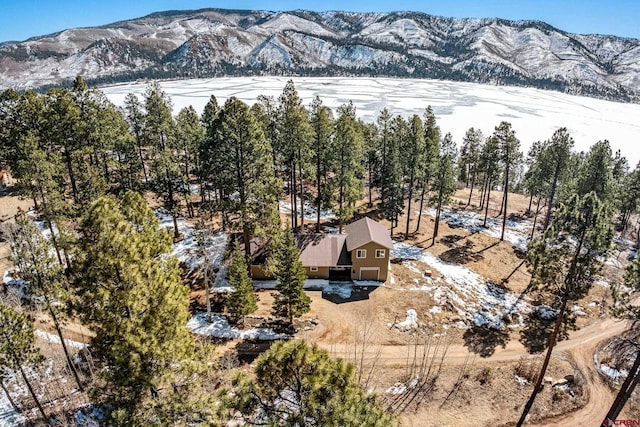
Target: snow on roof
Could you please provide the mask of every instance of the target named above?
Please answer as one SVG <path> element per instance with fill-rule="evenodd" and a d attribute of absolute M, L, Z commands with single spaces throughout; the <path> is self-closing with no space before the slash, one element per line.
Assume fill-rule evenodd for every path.
<path fill-rule="evenodd" d="M 389 249 L 393 248 L 393 242 L 389 236 L 389 232 L 385 226 L 367 217 L 365 217 L 346 226 L 345 229 L 347 236 L 346 238 L 347 250 L 351 251 L 368 243 L 373 242 Z"/>

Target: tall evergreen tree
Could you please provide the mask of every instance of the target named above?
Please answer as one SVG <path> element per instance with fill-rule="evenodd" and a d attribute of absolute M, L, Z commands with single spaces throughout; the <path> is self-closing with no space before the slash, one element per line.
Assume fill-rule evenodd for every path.
<path fill-rule="evenodd" d="M 302 315 L 310 310 L 310 299 L 303 289 L 304 284 L 306 279 L 306 275 L 302 264 L 299 259 L 299 252 L 296 246 L 293 234 L 290 230 L 284 234 L 281 246 L 277 250 L 275 254 L 277 265 L 276 275 L 277 283 L 276 288 L 278 293 L 274 294 L 273 313 L 276 316 L 288 319 L 289 323 L 293 325 L 293 318 Z"/>
<path fill-rule="evenodd" d="M 277 179 L 279 177 L 279 173 L 282 168 L 282 160 L 278 151 L 279 143 L 279 121 L 278 112 L 275 100 L 271 96 L 259 95 L 256 102 L 251 107 L 251 111 L 258 122 L 261 126 L 264 134 L 271 147 L 271 153 L 274 173 Z"/>
<path fill-rule="evenodd" d="M 270 145 L 265 138 L 261 128 L 245 103 L 233 97 L 227 100 L 219 117 L 219 129 L 215 137 L 224 142 L 224 152 L 220 153 L 225 163 L 216 173 L 221 177 L 219 183 L 223 185 L 231 211 L 237 214 L 234 224 L 242 230 L 246 255 L 250 255 L 250 240 L 254 235 L 265 234 L 280 228 L 277 197 L 281 187 L 279 181 L 274 178 L 270 156 Z M 214 146 L 223 146 L 216 142 Z"/>
<path fill-rule="evenodd" d="M 172 216 L 174 228 L 174 240 L 179 237 L 177 218 L 180 206 L 180 197 L 184 192 L 184 176 L 176 160 L 177 154 L 176 141 L 174 137 L 175 125 L 171 112 L 171 105 L 170 100 L 157 81 L 149 85 L 145 94 L 145 128 L 146 138 L 153 150 L 152 185 L 154 191 L 161 201 L 163 206 Z"/>
<path fill-rule="evenodd" d="M 228 297 L 226 306 L 230 319 L 235 323 L 241 322 L 245 316 L 254 312 L 257 310 L 257 306 L 251 279 L 249 278 L 247 263 L 243 252 L 240 247 L 237 241 L 233 251 L 228 273 L 229 284 L 235 289 Z"/>
<path fill-rule="evenodd" d="M 566 128 L 559 128 L 553 135 L 550 141 L 543 146 L 540 153 L 540 162 L 539 162 L 540 175 L 550 177 L 550 186 L 547 201 L 547 210 L 542 230 L 546 230 L 550 222 L 553 209 L 556 202 L 557 191 L 559 186 L 564 182 L 565 175 L 569 169 L 571 157 L 571 152 L 574 141 L 568 133 Z"/>
<path fill-rule="evenodd" d="M 594 192 L 600 200 L 606 203 L 608 207 L 613 207 L 616 185 L 614 180 L 613 171 L 614 161 L 609 142 L 605 140 L 597 143 L 591 147 L 579 169 L 577 176 L 576 186 L 575 190 L 577 194 L 584 195 L 590 192 Z"/>
<path fill-rule="evenodd" d="M 189 216 L 193 218 L 194 212 L 191 200 L 191 191 L 190 184 L 192 174 L 199 169 L 199 162 L 198 149 L 200 142 L 204 137 L 204 129 L 201 125 L 199 118 L 194 108 L 190 106 L 182 109 L 179 113 L 176 119 L 176 140 L 184 182 L 183 190 Z"/>
<path fill-rule="evenodd" d="M 482 151 L 482 146 L 484 138 L 482 133 L 479 129 L 477 130 L 472 127 L 466 133 L 463 142 L 461 153 L 461 166 L 460 164 L 461 173 L 460 177 L 465 179 L 467 186 L 470 190 L 467 206 L 471 205 L 470 204 L 477 178 L 480 160 L 480 156 Z M 464 169 L 464 173 L 462 173 L 463 167 Z"/>
<path fill-rule="evenodd" d="M 276 343 L 256 360 L 256 380 L 252 381 L 243 376 L 238 376 L 233 380 L 234 391 L 226 395 L 229 407 L 240 412 L 248 422 L 266 425 L 291 426 L 311 425 L 334 426 L 364 426 L 379 427 L 392 425 L 391 417 L 383 411 L 373 395 L 369 395 L 359 387 L 355 379 L 353 366 L 339 359 L 331 359 L 327 352 L 314 345 L 310 346 L 303 341 L 294 340 L 287 342 L 281 341 Z"/>
<path fill-rule="evenodd" d="M 554 295 L 560 302 L 557 319 L 549 339 L 547 351 L 531 395 L 524 408 L 518 426 L 523 424 L 539 392 L 554 347 L 560 335 L 562 326 L 566 324 L 568 304 L 585 296 L 591 287 L 601 266 L 595 259 L 604 255 L 609 247 L 612 234 L 610 226 L 611 210 L 593 191 L 582 196 L 577 194 L 557 213 L 557 218 L 545 232 L 544 234 L 531 242 L 527 255 L 527 262 L 532 274 L 531 285 L 534 290 L 543 288 Z"/>
<path fill-rule="evenodd" d="M 355 211 L 355 203 L 361 199 L 363 191 L 362 180 L 364 172 L 363 167 L 363 140 L 362 129 L 357 120 L 354 105 L 350 103 L 339 107 L 335 128 L 335 134 L 332 149 L 333 155 L 335 160 L 333 164 L 334 168 L 331 180 L 331 187 L 334 192 L 337 206 L 335 212 L 338 219 L 339 231 L 342 232 L 343 224 L 352 218 Z"/>
<path fill-rule="evenodd" d="M 143 107 L 136 95 L 132 93 L 126 95 L 124 102 L 124 106 L 125 116 L 135 140 L 137 151 L 142 169 L 145 183 L 149 180 L 146 163 L 146 158 L 144 152 L 144 148 L 146 144 L 144 127 L 145 125 Z"/>
<path fill-rule="evenodd" d="M 309 157 L 312 132 L 308 117 L 308 113 L 303 105 L 292 80 L 289 79 L 280 97 L 277 114 L 278 120 L 278 150 L 288 168 L 289 190 L 291 194 L 292 214 L 292 228 L 298 228 L 298 210 L 301 214 L 301 229 L 304 225 L 304 179 L 305 171 L 310 161 Z"/>
<path fill-rule="evenodd" d="M 378 182 L 380 174 L 379 170 L 381 169 L 381 150 L 380 141 L 378 137 L 378 131 L 375 123 L 368 123 L 361 122 L 361 126 L 363 131 L 364 149 L 364 157 L 367 173 L 368 208 L 373 207 L 373 191 L 374 187 L 378 187 Z"/>
<path fill-rule="evenodd" d="M 29 393 L 37 407 L 44 422 L 49 422 L 49 419 L 38 396 L 35 391 L 31 382 L 25 371 L 26 367 L 34 367 L 42 363 L 43 357 L 36 345 L 33 325 L 25 315 L 8 306 L 0 302 L 0 371 L 5 377 L 10 371 L 19 372 L 27 387 Z"/>
<path fill-rule="evenodd" d="M 425 139 L 424 154 L 422 158 L 421 173 L 420 180 L 422 189 L 420 199 L 420 207 L 418 213 L 418 217 L 415 232 L 419 230 L 423 213 L 425 196 L 430 185 L 430 181 L 433 177 L 438 160 L 441 141 L 441 133 L 439 127 L 437 126 L 435 116 L 430 106 L 426 109 L 424 119 L 425 127 L 424 131 Z"/>
<path fill-rule="evenodd" d="M 488 138 L 483 147 L 480 158 L 480 169 L 483 173 L 483 190 L 481 194 L 480 210 L 484 207 L 485 211 L 484 216 L 483 227 L 486 227 L 491 191 L 499 175 L 499 147 L 496 138 Z"/>
<path fill-rule="evenodd" d="M 504 235 L 506 226 L 506 222 L 508 214 L 508 195 L 510 188 L 510 179 L 515 170 L 522 158 L 522 154 L 519 147 L 519 140 L 515 137 L 515 133 L 512 128 L 510 123 L 502 121 L 496 128 L 491 138 L 495 138 L 498 147 L 500 160 L 504 171 L 503 175 L 504 179 L 503 184 L 503 194 L 502 205 L 500 211 L 503 215 L 502 227 L 500 241 L 504 240 Z"/>
<path fill-rule="evenodd" d="M 331 139 L 333 132 L 332 114 L 330 109 L 323 105 L 319 97 L 315 97 L 311 107 L 310 123 L 313 130 L 313 134 L 312 151 L 315 158 L 316 198 L 316 207 L 317 213 L 316 228 L 316 232 L 320 233 L 320 221 L 322 208 L 330 206 L 327 195 L 331 192 L 325 191 L 328 184 L 328 171 L 332 168 L 331 161 Z"/>
<path fill-rule="evenodd" d="M 159 221 L 139 193 L 127 192 L 121 202 L 110 197 L 99 198 L 89 208 L 82 221 L 77 286 L 78 302 L 77 307 L 83 320 L 96 332 L 90 343 L 105 366 L 99 372 L 105 383 L 95 389 L 95 396 L 106 401 L 108 423 L 120 425 L 172 424 L 207 418 L 209 407 L 193 408 L 192 402 L 202 397 L 193 373 L 198 364 L 194 352 L 193 336 L 186 326 L 189 315 L 188 289 L 182 283 L 177 259 L 165 255 L 171 248 L 171 235 L 159 227 Z"/>
<path fill-rule="evenodd" d="M 620 226 L 623 233 L 627 228 L 629 220 L 632 214 L 637 211 L 640 198 L 640 163 L 634 170 L 623 177 L 619 190 L 617 198 L 617 203 L 620 214 Z"/>
<path fill-rule="evenodd" d="M 204 136 L 199 145 L 198 150 L 200 162 L 200 167 L 199 172 L 201 199 L 202 203 L 206 201 L 211 202 L 211 194 L 214 193 L 219 202 L 222 200 L 222 194 L 227 187 L 223 184 L 227 176 L 219 173 L 223 168 L 226 163 L 224 144 L 219 134 L 221 125 L 219 116 L 221 110 L 214 95 L 212 95 L 205 106 L 201 117 L 201 121 L 204 129 Z M 220 202 L 218 206 L 222 212 L 224 206 Z"/>
<path fill-rule="evenodd" d="M 415 115 L 409 120 L 409 131 L 407 141 L 407 145 L 402 149 L 407 153 L 406 162 L 407 196 L 407 209 L 405 233 L 405 239 L 409 239 L 409 230 L 412 213 L 411 212 L 411 206 L 417 179 L 421 177 L 422 170 L 421 168 L 425 152 L 425 137 L 422 122 L 419 116 Z"/>
<path fill-rule="evenodd" d="M 384 218 L 391 222 L 390 231 L 392 237 L 394 228 L 398 226 L 398 217 L 402 214 L 404 207 L 404 200 L 402 186 L 402 175 L 401 148 L 406 127 L 406 122 L 399 116 L 392 120 L 388 114 L 385 114 L 386 110 L 383 110 L 378 121 L 383 151 L 383 159 L 380 182 L 380 210 Z"/>
<path fill-rule="evenodd" d="M 456 145 L 452 138 L 451 134 L 447 133 L 442 141 L 442 145 L 435 169 L 434 174 L 434 179 L 432 185 L 432 190 L 434 193 L 430 201 L 436 205 L 436 213 L 432 243 L 434 244 L 439 230 L 440 216 L 443 204 L 448 203 L 455 191 L 456 187 L 456 177 L 455 162 L 457 155 Z"/>
<path fill-rule="evenodd" d="M 68 297 L 66 293 L 67 284 L 62 268 L 50 251 L 51 247 L 37 227 L 29 220 L 23 211 L 19 210 L 15 218 L 15 225 L 10 229 L 11 253 L 11 258 L 18 271 L 19 277 L 26 282 L 29 294 L 37 300 L 42 300 L 45 308 L 52 320 L 57 334 L 60 340 L 69 370 L 73 375 L 78 387 L 82 392 L 84 388 L 66 344 L 62 331 L 62 313 L 65 308 Z"/>
<path fill-rule="evenodd" d="M 71 187 L 71 194 L 75 202 L 78 198 L 77 171 L 78 154 L 80 150 L 84 148 L 84 141 L 80 139 L 81 111 L 71 92 L 65 89 L 58 88 L 50 90 L 45 97 L 45 108 L 42 117 L 45 123 L 42 129 L 42 137 L 55 147 L 62 155 L 67 172 L 67 176 Z"/>

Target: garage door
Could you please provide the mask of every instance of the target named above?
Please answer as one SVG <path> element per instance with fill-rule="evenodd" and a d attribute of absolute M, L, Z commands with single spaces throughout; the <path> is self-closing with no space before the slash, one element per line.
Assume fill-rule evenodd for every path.
<path fill-rule="evenodd" d="M 360 268 L 360 280 L 378 280 L 379 273 L 379 269 L 370 269 L 372 270 Z"/>

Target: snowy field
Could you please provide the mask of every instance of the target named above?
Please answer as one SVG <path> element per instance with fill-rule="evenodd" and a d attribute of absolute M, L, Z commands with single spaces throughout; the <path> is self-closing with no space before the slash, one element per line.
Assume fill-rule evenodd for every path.
<path fill-rule="evenodd" d="M 412 291 L 427 291 L 438 304 L 431 313 L 441 312 L 443 306 L 454 312 L 464 321 L 458 324 L 458 328 L 465 328 L 471 325 L 487 327 L 502 330 L 507 326 L 504 320 L 508 317 L 511 321 L 508 326 L 512 328 L 523 326 L 523 315 L 531 310 L 531 306 L 519 296 L 504 289 L 486 280 L 472 270 L 462 265 L 448 263 L 424 249 L 410 244 L 395 241 L 390 256 L 406 260 L 412 260 L 421 262 L 438 271 L 444 277 L 433 280 L 429 277 L 417 278 Z M 404 265 L 420 274 L 421 269 L 409 261 Z"/>
<path fill-rule="evenodd" d="M 357 108 L 358 116 L 366 121 L 374 121 L 379 111 L 386 107 L 393 113 L 406 116 L 421 114 L 428 105 L 432 105 L 443 134 L 450 131 L 459 144 L 468 127 L 480 128 L 486 137 L 493 132 L 494 127 L 504 120 L 512 124 L 525 152 L 534 141 L 549 139 L 556 129 L 566 126 L 576 143 L 575 148 L 579 151 L 586 150 L 597 141 L 608 138 L 614 150 L 619 149 L 629 160 L 632 167 L 640 160 L 640 123 L 637 119 L 640 115 L 640 105 L 619 103 L 563 94 L 558 92 L 528 88 L 484 85 L 480 84 L 431 80 L 379 78 L 326 78 L 294 77 L 293 81 L 304 103 L 308 106 L 317 94 L 332 110 L 351 100 Z M 174 115 L 183 107 L 191 105 L 200 113 L 212 93 L 221 105 L 232 95 L 252 105 L 260 94 L 278 99 L 289 77 L 241 77 L 165 81 L 160 84 L 172 100 Z M 142 97 L 147 86 L 143 83 L 132 83 L 102 88 L 108 99 L 121 106 L 127 93 L 134 93 Z"/>

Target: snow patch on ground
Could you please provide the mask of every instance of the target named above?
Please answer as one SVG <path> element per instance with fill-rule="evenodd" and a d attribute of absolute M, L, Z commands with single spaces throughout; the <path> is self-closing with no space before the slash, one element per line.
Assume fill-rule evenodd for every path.
<path fill-rule="evenodd" d="M 346 281 L 330 281 L 327 279 L 306 279 L 302 289 L 309 291 L 321 291 L 325 294 L 335 295 L 345 300 L 350 298 L 352 294 L 354 286 L 359 287 L 370 287 L 383 285 L 383 282 L 373 281 L 356 281 L 352 282 Z M 276 280 L 254 280 L 253 285 L 254 289 L 271 290 L 276 290 L 277 282 Z"/>
<path fill-rule="evenodd" d="M 5 393 L 0 391 L 0 427 L 14 427 L 22 424 L 26 421 L 24 416 L 15 411 Z"/>
<path fill-rule="evenodd" d="M 487 281 L 470 269 L 464 266 L 447 263 L 424 249 L 407 243 L 395 242 L 390 255 L 397 258 L 419 261 L 438 271 L 444 278 L 438 279 L 424 278 L 420 286 L 414 289 L 429 292 L 437 303 L 446 310 L 456 312 L 468 325 L 483 326 L 501 330 L 505 328 L 507 318 L 510 328 L 522 326 L 524 321 L 523 314 L 530 312 L 531 306 L 516 295 L 493 283 Z"/>
<path fill-rule="evenodd" d="M 413 309 L 409 309 L 406 313 L 406 318 L 404 321 L 396 323 L 394 326 L 400 330 L 404 330 L 415 329 L 418 325 L 418 319 L 417 312 Z"/>
<path fill-rule="evenodd" d="M 172 254 L 182 263 L 186 266 L 188 275 L 200 269 L 204 262 L 204 258 L 196 240 L 195 227 L 183 218 L 177 218 L 178 231 L 183 235 L 183 240 L 173 244 Z M 209 256 L 213 268 L 219 268 L 223 260 L 225 250 L 227 246 L 228 235 L 222 232 L 218 232 L 211 235 L 206 244 L 206 250 Z M 155 212 L 160 221 L 160 227 L 173 230 L 173 219 L 169 212 L 162 208 L 158 208 Z"/>
<path fill-rule="evenodd" d="M 23 279 L 14 277 L 9 271 L 5 271 L 3 275 L 3 282 L 4 286 L 8 289 L 8 291 L 13 293 L 21 299 L 27 298 L 26 289 L 26 285 Z"/>
<path fill-rule="evenodd" d="M 544 320 L 549 320 L 556 319 L 559 313 L 559 310 L 555 309 L 543 304 L 536 306 L 535 309 L 539 317 Z"/>
<path fill-rule="evenodd" d="M 617 382 L 619 378 L 623 378 L 627 377 L 628 373 L 628 371 L 624 370 L 619 370 L 609 366 L 605 364 L 600 364 L 599 366 L 599 370 L 614 381 L 616 381 Z"/>
<path fill-rule="evenodd" d="M 40 338 L 50 343 L 57 344 L 61 344 L 61 341 L 58 335 L 53 334 L 43 331 L 39 330 L 35 330 L 35 335 Z M 89 345 L 79 342 L 68 339 L 65 339 L 65 344 L 70 347 L 81 349 L 85 348 Z"/>
<path fill-rule="evenodd" d="M 482 232 L 483 233 L 499 239 L 501 235 L 503 218 L 487 217 L 487 226 L 483 227 L 484 215 L 479 213 L 468 211 L 457 211 L 441 210 L 441 219 L 453 228 L 463 228 L 472 233 Z M 512 244 L 519 251 L 526 252 L 529 241 L 529 237 L 533 224 L 528 221 L 515 221 L 507 219 L 505 230 L 504 239 Z M 435 209 L 427 209 L 425 213 L 435 218 L 436 213 Z"/>
<path fill-rule="evenodd" d="M 414 378 L 407 383 L 398 382 L 393 385 L 386 390 L 385 393 L 394 395 L 398 395 L 403 394 L 409 390 L 412 390 L 416 388 L 419 382 L 419 378 Z"/>
<path fill-rule="evenodd" d="M 526 385 L 530 382 L 528 380 L 524 378 L 517 375 L 514 375 L 515 381 L 520 385 Z"/>
<path fill-rule="evenodd" d="M 244 330 L 239 329 L 229 324 L 226 318 L 218 315 L 212 315 L 212 323 L 207 323 L 207 313 L 197 313 L 187 322 L 187 326 L 196 334 L 228 339 L 274 340 L 287 339 L 289 335 L 275 333 L 271 328 L 255 328 Z"/>
<path fill-rule="evenodd" d="M 316 207 L 309 204 L 305 202 L 305 206 L 304 213 L 305 218 L 311 220 L 317 220 L 317 211 Z M 279 201 L 279 209 L 281 213 L 289 215 L 291 214 L 293 209 L 291 203 L 287 201 Z M 320 220 L 331 220 L 336 218 L 334 214 L 331 209 L 321 209 L 320 214 Z M 297 211 L 299 218 L 302 214 L 301 206 L 297 206 Z"/>

